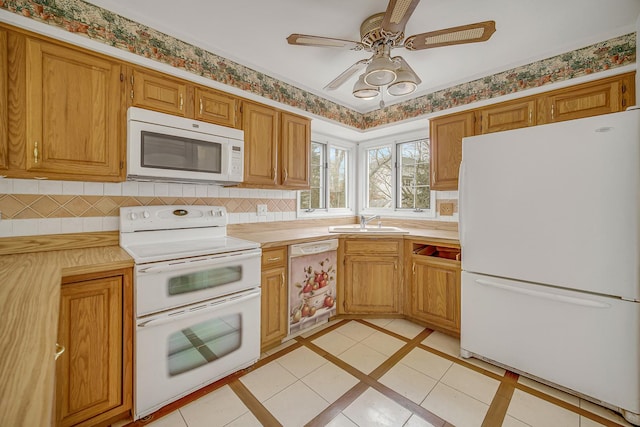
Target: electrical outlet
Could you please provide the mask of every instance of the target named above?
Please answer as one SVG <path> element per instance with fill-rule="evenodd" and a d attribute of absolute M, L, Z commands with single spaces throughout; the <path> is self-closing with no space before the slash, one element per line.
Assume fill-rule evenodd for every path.
<path fill-rule="evenodd" d="M 441 202 L 440 205 L 439 212 L 441 216 L 451 216 L 453 215 L 454 207 L 454 203 L 450 202 Z"/>
<path fill-rule="evenodd" d="M 267 214 L 267 205 L 265 204 L 258 204 L 257 207 L 257 215 L 260 216 L 266 216 Z"/>

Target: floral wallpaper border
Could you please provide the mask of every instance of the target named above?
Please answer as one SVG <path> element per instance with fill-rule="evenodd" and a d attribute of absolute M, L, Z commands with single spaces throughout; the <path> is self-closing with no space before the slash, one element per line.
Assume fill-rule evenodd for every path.
<path fill-rule="evenodd" d="M 364 130 L 451 108 L 585 75 L 636 63 L 636 34 L 632 33 L 506 71 L 425 95 L 420 97 L 363 114 L 249 68 L 94 5 L 78 0 L 0 0 L 0 8 L 68 31 L 187 71 L 349 126 Z"/>

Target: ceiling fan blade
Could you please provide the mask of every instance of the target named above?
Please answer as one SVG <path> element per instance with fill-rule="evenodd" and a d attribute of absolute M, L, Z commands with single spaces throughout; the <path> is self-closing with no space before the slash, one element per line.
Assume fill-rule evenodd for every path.
<path fill-rule="evenodd" d="M 472 24 L 455 27 L 414 35 L 407 38 L 404 43 L 405 48 L 412 50 L 419 50 L 444 46 L 469 43 L 480 42 L 488 40 L 495 31 L 495 21 L 485 21 Z"/>
<path fill-rule="evenodd" d="M 363 69 L 370 61 L 370 59 L 366 59 L 357 62 L 343 72 L 337 77 L 323 88 L 325 90 L 335 90 L 343 84 L 352 76 L 356 73 Z"/>
<path fill-rule="evenodd" d="M 406 24 L 419 2 L 419 0 L 389 0 L 389 4 L 384 16 L 381 26 L 383 30 L 394 33 L 403 32 L 405 28 Z"/>
<path fill-rule="evenodd" d="M 330 47 L 353 50 L 356 51 L 363 50 L 364 46 L 362 43 L 354 41 L 309 35 L 299 34 L 291 34 L 287 39 L 288 43 L 292 45 L 312 46 L 323 47 Z"/>

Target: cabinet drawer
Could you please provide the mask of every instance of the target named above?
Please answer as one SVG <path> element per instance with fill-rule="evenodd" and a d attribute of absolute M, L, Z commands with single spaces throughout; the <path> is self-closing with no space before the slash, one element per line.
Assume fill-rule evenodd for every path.
<path fill-rule="evenodd" d="M 365 239 L 360 239 L 356 240 L 345 240 L 345 253 L 354 253 L 369 254 L 373 253 L 378 254 L 391 254 L 396 255 L 399 253 L 400 245 L 400 240 L 387 240 Z"/>
<path fill-rule="evenodd" d="M 263 269 L 276 267 L 281 266 L 286 266 L 287 256 L 287 247 L 278 247 L 276 248 L 264 249 L 262 255 L 262 265 Z"/>

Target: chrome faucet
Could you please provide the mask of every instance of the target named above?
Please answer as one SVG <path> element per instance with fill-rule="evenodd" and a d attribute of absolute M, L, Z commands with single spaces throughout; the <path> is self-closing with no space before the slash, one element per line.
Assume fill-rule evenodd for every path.
<path fill-rule="evenodd" d="M 365 218 L 365 216 L 364 215 L 360 215 L 360 228 L 363 229 L 364 229 L 367 223 L 375 219 L 380 219 L 380 215 L 376 215 L 372 216 L 369 218 Z"/>

